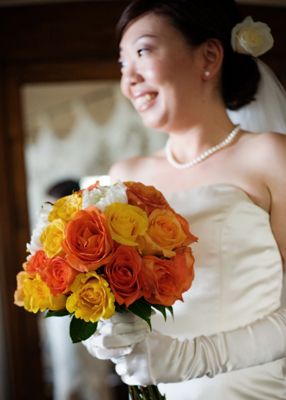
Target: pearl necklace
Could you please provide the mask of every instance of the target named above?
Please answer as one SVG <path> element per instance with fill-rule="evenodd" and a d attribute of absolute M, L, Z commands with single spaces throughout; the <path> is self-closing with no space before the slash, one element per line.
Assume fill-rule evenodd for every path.
<path fill-rule="evenodd" d="M 166 156 L 169 163 L 174 167 L 180 169 L 184 169 L 195 165 L 201 162 L 213 154 L 225 147 L 232 141 L 239 131 L 241 126 L 237 125 L 224 141 L 208 150 L 202 154 L 200 156 L 189 162 L 184 164 L 181 164 L 175 161 L 172 154 L 171 149 L 171 139 L 169 138 L 166 144 Z"/>

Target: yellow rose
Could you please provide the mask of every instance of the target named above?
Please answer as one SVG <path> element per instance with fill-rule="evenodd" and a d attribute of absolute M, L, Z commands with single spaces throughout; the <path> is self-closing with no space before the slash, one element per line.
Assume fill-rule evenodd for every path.
<path fill-rule="evenodd" d="M 18 273 L 16 277 L 17 281 L 17 288 L 15 292 L 14 293 L 14 304 L 16 304 L 18 306 L 23 307 L 24 305 L 24 300 L 25 296 L 24 289 L 24 282 L 25 278 L 29 277 L 28 273 L 24 271 L 22 271 Z"/>
<path fill-rule="evenodd" d="M 72 220 L 77 212 L 82 209 L 82 198 L 80 194 L 76 193 L 71 195 L 61 198 L 54 203 L 53 209 L 49 215 L 47 219 L 51 222 L 56 219 L 61 219 L 67 222 L 68 221 Z"/>
<path fill-rule="evenodd" d="M 163 255 L 170 258 L 176 255 L 175 248 L 182 246 L 187 236 L 186 235 L 182 227 L 175 214 L 169 210 L 157 209 L 152 212 L 149 216 L 148 229 L 144 236 L 145 244 L 143 251 L 143 256 L 148 255 Z"/>
<path fill-rule="evenodd" d="M 40 237 L 40 240 L 43 246 L 43 249 L 46 255 L 50 258 L 60 253 L 62 249 L 61 247 L 61 243 L 65 236 L 64 235 L 64 231 L 66 223 L 63 220 L 59 219 L 55 219 L 45 228 Z"/>
<path fill-rule="evenodd" d="M 24 280 L 23 284 L 24 298 L 24 308 L 28 311 L 35 313 L 39 311 L 43 311 L 47 309 L 54 310 L 60 310 L 65 308 L 66 300 L 66 296 L 62 295 L 55 297 L 51 296 L 49 288 L 46 285 L 38 275 L 34 280 L 27 276 Z"/>
<path fill-rule="evenodd" d="M 85 320 L 87 322 L 91 321 L 96 322 L 101 318 L 107 319 L 115 314 L 115 298 L 109 286 L 108 282 L 94 271 L 91 271 L 86 273 L 82 273 L 77 276 L 70 288 L 73 293 L 68 298 L 66 305 L 66 309 L 71 313 L 75 312 L 75 317 Z"/>
<path fill-rule="evenodd" d="M 105 212 L 104 212 L 108 220 L 109 228 L 110 229 L 112 238 L 118 243 L 128 246 L 134 246 L 138 245 L 141 250 L 141 238 L 145 233 L 147 229 L 148 225 L 148 218 L 146 212 L 139 207 L 127 204 L 114 203 L 105 208 Z"/>
<path fill-rule="evenodd" d="M 65 308 L 66 308 L 66 306 L 67 296 L 63 295 L 56 296 L 52 296 L 51 293 L 49 297 L 49 302 L 48 306 L 49 310 L 55 311 L 57 310 L 61 310 Z"/>

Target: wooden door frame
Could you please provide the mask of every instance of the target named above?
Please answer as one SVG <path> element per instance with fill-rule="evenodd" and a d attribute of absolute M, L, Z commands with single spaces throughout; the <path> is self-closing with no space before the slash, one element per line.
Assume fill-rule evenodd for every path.
<path fill-rule="evenodd" d="M 5 337 L 5 352 L 7 367 L 5 378 L 7 385 L 7 399 L 16 400 L 27 398 L 31 400 L 45 400 L 37 317 L 13 305 L 13 295 L 16 283 L 15 276 L 21 270 L 21 266 L 26 257 L 25 245 L 29 240 L 29 228 L 24 151 L 24 137 L 22 117 L 21 88 L 23 84 L 33 83 L 107 79 L 119 79 L 119 70 L 116 63 L 117 53 L 114 37 L 114 28 L 119 16 L 129 1 L 90 2 L 27 6 L 0 9 L 0 183 L 1 187 L 0 204 L 1 215 L 0 230 L 0 289 Z M 265 21 L 276 30 L 285 30 L 283 22 L 286 16 L 286 9 L 277 9 L 264 7 L 240 6 L 244 15 L 253 15 L 256 19 Z M 263 58 L 281 77 L 286 69 L 286 40 L 283 35 L 275 49 Z M 265 16 L 265 10 L 270 20 L 261 19 L 260 15 Z M 276 21 L 275 26 L 270 23 Z"/>
<path fill-rule="evenodd" d="M 5 346 L 5 357 L 7 364 L 5 375 L 7 399 L 16 400 L 27 398 L 37 400 L 46 398 L 43 382 L 43 370 L 41 360 L 40 341 L 36 317 L 13 304 L 13 295 L 16 284 L 15 275 L 21 270 L 21 266 L 26 257 L 25 244 L 30 241 L 26 185 L 24 151 L 24 137 L 21 98 L 21 88 L 23 84 L 34 83 L 90 80 L 119 79 L 120 74 L 118 66 L 114 35 L 115 22 L 128 3 L 127 1 L 101 3 L 70 3 L 24 7 L 0 10 L 0 31 L 10 42 L 9 46 L 1 41 L 0 46 L 0 181 L 2 194 L 0 198 L 1 221 L 0 228 L 0 288 L 4 328 Z M 51 25 L 64 28 L 58 34 L 58 40 L 62 42 L 58 49 L 53 48 L 53 43 L 48 43 L 47 32 L 41 31 L 41 23 L 47 23 L 47 13 L 51 17 Z M 89 25 L 86 29 L 94 29 L 92 24 L 102 26 L 97 38 L 88 38 L 88 33 L 82 31 L 85 24 L 77 20 L 77 17 L 89 15 L 92 9 L 94 20 L 89 19 Z M 38 32 L 46 43 L 47 51 L 35 47 L 31 41 L 34 32 Z M 87 44 L 83 51 L 81 46 L 71 46 L 67 33 L 73 25 L 73 40 Z M 32 22 L 34 17 L 36 26 L 25 33 L 21 32 L 21 26 Z M 101 20 L 106 17 L 106 8 L 111 8 L 104 28 Z M 19 26 L 17 33 L 12 30 Z M 37 43 L 42 40 L 38 36 Z"/>
<path fill-rule="evenodd" d="M 47 63 L 10 63 L 4 68 L 0 70 L 0 85 L 1 94 L 0 99 L 0 159 L 0 179 L 2 191 L 0 202 L 1 215 L 0 240 L 0 260 L 1 264 L 0 273 L 3 315 L 6 346 L 7 371 L 9 398 L 14 399 L 44 399 L 43 387 L 40 342 L 36 317 L 13 304 L 13 295 L 16 283 L 15 278 L 26 258 L 25 245 L 30 240 L 26 185 L 25 163 L 24 156 L 24 137 L 21 101 L 21 86 L 26 83 L 43 82 L 49 82 L 78 81 L 78 69 L 81 69 L 81 80 L 106 80 L 119 78 L 119 73 L 116 61 L 89 60 L 87 63 L 81 62 L 54 63 L 54 72 Z"/>

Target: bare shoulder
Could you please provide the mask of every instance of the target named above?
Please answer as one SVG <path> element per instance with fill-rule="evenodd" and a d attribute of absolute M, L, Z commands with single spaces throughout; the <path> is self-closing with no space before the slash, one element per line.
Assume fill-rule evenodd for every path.
<path fill-rule="evenodd" d="M 255 134 L 248 134 L 252 137 L 249 142 L 249 148 L 252 155 L 252 160 L 260 170 L 263 176 L 265 182 L 270 189 L 282 185 L 286 188 L 286 176 L 285 172 L 286 168 L 286 135 L 272 132 L 265 132 L 267 133 Z"/>
<path fill-rule="evenodd" d="M 281 133 L 273 132 L 256 133 L 250 132 L 244 132 L 244 135 L 242 135 L 242 138 L 246 138 L 247 141 L 251 141 L 251 140 L 262 146 L 264 145 L 267 148 L 269 145 L 274 146 L 281 145 L 282 143 L 286 144 L 286 135 Z"/>
<path fill-rule="evenodd" d="M 242 137 L 242 145 L 247 147 L 249 152 L 251 152 L 253 156 L 252 160 L 253 159 L 259 162 L 259 160 L 264 164 L 266 168 L 275 167 L 275 165 L 279 166 L 286 162 L 286 135 L 278 133 L 271 132 L 259 133 L 260 134 L 248 133 L 246 132 Z"/>
<path fill-rule="evenodd" d="M 139 167 L 140 170 L 140 166 L 143 162 L 144 164 L 144 158 L 146 157 L 136 157 L 128 159 L 122 160 L 114 164 L 111 168 L 109 172 L 110 178 L 111 176 L 111 181 L 115 181 L 118 179 L 122 181 L 131 180 L 133 180 L 133 176 L 135 172 Z"/>
<path fill-rule="evenodd" d="M 277 168 L 281 168 L 285 166 L 286 160 L 286 135 L 272 132 L 260 133 L 262 134 L 252 135 L 255 137 L 256 135 L 255 146 L 253 150 L 265 165 L 269 169 Z"/>
<path fill-rule="evenodd" d="M 258 140 L 264 145 L 265 151 L 267 148 L 269 152 L 274 151 L 276 152 L 279 148 L 282 152 L 286 150 L 286 135 L 284 134 L 273 132 L 264 132 L 266 133 L 257 134 Z"/>
<path fill-rule="evenodd" d="M 286 173 L 285 175 L 286 167 L 286 134 L 271 133 L 265 133 L 265 142 L 263 146 L 263 152 L 265 159 L 264 161 L 265 165 L 265 174 L 269 187 L 276 188 L 280 194 L 282 187 L 285 196 L 286 192 L 285 193 L 286 186 Z"/>
<path fill-rule="evenodd" d="M 147 156 L 142 156 L 126 159 L 118 162 L 113 165 L 110 170 L 109 174 L 111 178 L 111 182 L 114 183 L 118 179 L 122 181 L 139 181 L 146 184 L 150 183 L 155 168 L 157 169 L 161 159 L 163 158 L 161 151 L 152 154 Z"/>

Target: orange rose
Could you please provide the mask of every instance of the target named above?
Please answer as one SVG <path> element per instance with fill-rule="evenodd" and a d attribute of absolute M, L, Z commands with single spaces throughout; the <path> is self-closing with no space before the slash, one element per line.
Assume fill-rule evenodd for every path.
<path fill-rule="evenodd" d="M 185 291 L 189 290 L 191 286 L 195 276 L 194 268 L 194 264 L 195 260 L 193 256 L 191 248 L 187 247 L 176 250 L 176 255 L 174 259 L 175 266 L 178 271 L 182 285 L 182 293 Z"/>
<path fill-rule="evenodd" d="M 31 277 L 36 278 L 37 272 L 38 274 L 41 267 L 48 259 L 48 258 L 43 250 L 39 250 L 41 251 L 36 251 L 36 253 L 32 256 L 31 256 L 27 262 L 23 264 L 23 267 L 25 270 Z"/>
<path fill-rule="evenodd" d="M 138 277 L 138 275 L 141 269 L 141 258 L 134 247 L 121 245 L 117 249 L 109 263 L 104 267 L 104 271 L 106 278 L 109 283 L 117 302 L 121 305 L 124 303 L 127 307 L 140 297 L 140 283 Z"/>
<path fill-rule="evenodd" d="M 78 271 L 83 272 L 92 271 L 109 262 L 112 256 L 113 248 L 113 241 L 108 226 L 106 215 L 94 206 L 92 205 L 85 209 L 78 211 L 73 220 L 68 222 L 65 228 L 65 238 L 62 242 L 62 247 L 66 254 L 67 252 L 66 258 L 69 264 Z"/>
<path fill-rule="evenodd" d="M 156 209 L 149 216 L 148 225 L 148 229 L 144 236 L 145 245 L 142 251 L 143 255 L 148 255 L 152 254 L 157 255 L 163 255 L 170 258 L 176 255 L 174 249 L 183 245 L 187 237 L 182 227 L 175 214 L 169 210 Z"/>
<path fill-rule="evenodd" d="M 128 204 L 134 205 L 139 207 L 149 215 L 153 210 L 158 209 L 165 209 L 169 206 L 165 198 L 161 192 L 157 190 L 154 186 L 146 186 L 139 182 L 123 182 L 126 187 L 126 192 L 128 199 Z"/>
<path fill-rule="evenodd" d="M 186 238 L 183 244 L 185 246 L 187 246 L 193 243 L 198 241 L 198 238 L 192 234 L 191 233 L 189 229 L 189 224 L 186 219 L 181 216 L 181 215 L 176 213 L 170 206 L 168 209 L 175 214 L 176 217 L 180 223 L 183 229 L 185 234 L 186 234 Z"/>
<path fill-rule="evenodd" d="M 75 192 L 75 193 L 80 195 L 81 197 L 83 193 L 86 190 L 91 191 L 96 188 L 98 188 L 99 183 L 100 183 L 98 179 L 95 183 L 95 184 L 90 185 L 88 188 L 79 190 L 80 191 Z"/>
<path fill-rule="evenodd" d="M 46 284 L 50 290 L 51 295 L 56 297 L 62 294 L 66 294 L 70 291 L 70 287 L 79 272 L 77 271 L 68 264 L 66 260 L 58 256 L 56 256 L 47 260 L 41 267 L 39 273 L 42 281 L 46 283 Z"/>
<path fill-rule="evenodd" d="M 181 288 L 182 286 L 179 274 L 175 266 L 174 261 L 159 258 L 151 255 L 152 256 L 146 256 L 142 258 L 142 266 L 140 274 L 140 279 L 145 300 L 152 304 L 158 304 L 168 306 L 172 306 L 176 300 L 183 300 L 181 296 L 182 292 Z"/>
<path fill-rule="evenodd" d="M 99 181 L 98 179 L 94 184 L 90 185 L 87 189 L 88 191 L 92 191 L 93 189 L 98 188 L 100 182 Z"/>

